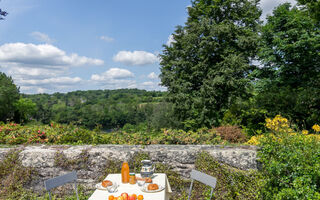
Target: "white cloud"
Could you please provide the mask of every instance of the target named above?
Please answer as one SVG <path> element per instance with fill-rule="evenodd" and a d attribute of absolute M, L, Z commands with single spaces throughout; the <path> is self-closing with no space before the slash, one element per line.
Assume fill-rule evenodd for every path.
<path fill-rule="evenodd" d="M 0 46 L 0 63 L 17 63 L 22 64 L 25 66 L 32 66 L 30 67 L 39 66 L 42 68 L 53 66 L 69 66 L 92 65 L 101 65 L 105 62 L 103 60 L 90 58 L 83 56 L 79 56 L 74 53 L 68 55 L 62 50 L 52 45 L 48 44 L 43 44 L 37 45 L 29 43 L 30 44 L 20 43 L 8 43 Z"/>
<path fill-rule="evenodd" d="M 158 78 L 158 74 L 157 76 L 154 72 L 151 72 L 148 76 L 149 79 L 157 79 Z"/>
<path fill-rule="evenodd" d="M 148 87 L 153 86 L 156 84 L 156 83 L 149 81 L 148 82 L 144 82 L 140 85 L 146 86 L 150 86 Z"/>
<path fill-rule="evenodd" d="M 72 67 L 101 65 L 104 63 L 103 60 L 80 56 L 74 53 L 68 54 L 64 51 L 50 44 L 40 44 L 42 45 L 19 43 L 8 43 L 0 46 L 0 61 L 1 71 L 3 71 L 12 77 L 17 85 L 20 87 L 20 91 L 26 93 L 48 92 L 50 93 L 59 91 L 59 93 L 81 88 L 85 85 L 86 81 L 78 77 L 71 77 L 72 73 L 69 71 Z"/>
<path fill-rule="evenodd" d="M 128 51 L 119 51 L 113 58 L 113 60 L 116 62 L 120 62 L 129 65 L 140 65 L 140 66 L 144 65 L 153 64 L 159 61 L 158 57 L 154 54 L 149 52 L 141 51 L 132 51 L 134 52 Z"/>
<path fill-rule="evenodd" d="M 173 37 L 173 35 L 170 35 L 168 38 L 167 42 L 166 43 L 167 46 L 171 46 L 172 44 L 172 43 L 176 42 Z"/>
<path fill-rule="evenodd" d="M 114 38 L 107 36 L 100 36 L 100 39 L 107 42 L 113 42 L 114 40 Z"/>
<path fill-rule="evenodd" d="M 81 78 L 77 77 L 71 78 L 73 77 L 53 77 L 55 78 L 41 79 L 42 80 L 37 79 L 19 80 L 17 81 L 20 83 L 24 85 L 25 86 L 35 86 L 42 85 L 40 86 L 51 85 L 72 85 L 78 83 L 79 83 L 83 80 Z"/>
<path fill-rule="evenodd" d="M 36 31 L 34 33 L 33 31 L 30 35 L 35 39 L 41 42 L 49 43 L 49 44 L 54 42 L 54 40 L 50 38 L 47 34 Z"/>
<path fill-rule="evenodd" d="M 10 67 L 8 71 L 9 74 L 15 77 L 28 78 L 40 78 L 40 79 L 52 77 L 65 74 L 66 73 L 64 70 L 58 69 L 54 69 L 38 68 L 34 68 L 26 67 L 28 68 L 20 67 Z"/>
<path fill-rule="evenodd" d="M 116 68 L 112 68 L 107 71 L 101 74 L 102 75 L 96 74 L 94 74 L 91 76 L 91 80 L 98 81 L 107 81 L 111 79 L 121 79 L 130 78 L 134 77 L 134 74 L 128 70 L 124 69 Z"/>
<path fill-rule="evenodd" d="M 293 5 L 297 4 L 295 0 L 279 0 L 275 1 L 271 0 L 261 0 L 260 3 L 260 7 L 261 7 L 263 11 L 262 15 L 262 19 L 265 20 L 267 15 L 271 15 L 274 8 L 281 4 L 286 3 L 284 2 L 288 2 L 292 4 Z"/>
<path fill-rule="evenodd" d="M 134 74 L 128 70 L 124 69 L 116 68 L 112 68 L 100 74 L 94 74 L 91 76 L 91 80 L 90 80 L 93 85 L 97 85 L 104 88 L 105 89 L 111 89 L 130 88 L 137 88 L 137 86 L 136 81 L 131 78 L 134 78 Z"/>
<path fill-rule="evenodd" d="M 161 82 L 155 81 L 156 82 L 150 81 L 145 81 L 147 82 L 143 82 L 139 84 L 138 84 L 137 88 L 141 89 L 150 90 L 148 91 L 153 90 L 151 91 L 155 90 L 160 91 L 158 90 L 162 91 L 166 91 L 166 88 L 161 86 L 160 83 Z"/>
<path fill-rule="evenodd" d="M 43 88 L 39 87 L 41 88 L 37 88 L 37 93 L 45 93 L 47 90 Z"/>

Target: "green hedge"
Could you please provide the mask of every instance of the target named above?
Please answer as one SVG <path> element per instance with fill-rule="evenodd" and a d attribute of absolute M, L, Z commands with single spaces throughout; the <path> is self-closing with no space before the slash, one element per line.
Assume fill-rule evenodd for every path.
<path fill-rule="evenodd" d="M 261 141 L 261 148 L 259 152 L 260 161 L 263 167 L 262 171 L 265 177 L 265 183 L 262 191 L 263 199 L 277 199 L 281 200 L 292 199 L 302 200 L 306 199 L 320 199 L 320 142 L 314 137 L 307 137 L 300 133 L 295 134 L 285 133 L 278 133 L 277 135 L 271 134 L 264 137 Z"/>

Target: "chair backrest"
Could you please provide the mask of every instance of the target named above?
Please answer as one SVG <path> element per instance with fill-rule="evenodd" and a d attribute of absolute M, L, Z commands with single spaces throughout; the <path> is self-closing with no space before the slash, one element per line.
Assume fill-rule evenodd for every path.
<path fill-rule="evenodd" d="M 191 174 L 191 179 L 192 179 L 196 180 L 213 188 L 215 188 L 216 184 L 216 180 L 217 180 L 216 178 L 201 172 L 196 170 L 192 170 L 190 176 Z"/>
<path fill-rule="evenodd" d="M 191 197 L 191 193 L 193 185 L 193 181 L 195 180 L 207 185 L 211 187 L 212 187 L 210 196 L 210 200 L 213 194 L 213 191 L 216 186 L 217 179 L 216 178 L 201 172 L 196 170 L 192 170 L 190 174 L 192 181 L 190 187 L 189 193 L 188 200 L 190 200 Z"/>
<path fill-rule="evenodd" d="M 44 182 L 45 188 L 49 193 L 49 197 L 51 200 L 51 195 L 50 190 L 59 186 L 63 185 L 67 183 L 73 182 L 75 183 L 75 187 L 77 198 L 78 200 L 78 194 L 76 180 L 77 182 L 77 173 L 75 171 L 71 171 L 73 172 L 63 175 L 50 179 L 49 179 Z"/>

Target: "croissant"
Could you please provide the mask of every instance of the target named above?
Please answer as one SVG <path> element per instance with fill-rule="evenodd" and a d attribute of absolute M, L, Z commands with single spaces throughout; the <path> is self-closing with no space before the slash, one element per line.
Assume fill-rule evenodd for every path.
<path fill-rule="evenodd" d="M 160 187 L 156 184 L 149 184 L 148 186 L 148 190 L 158 190 L 159 188 Z"/>
<path fill-rule="evenodd" d="M 104 180 L 103 182 L 102 180 L 102 185 L 103 187 L 107 187 L 113 185 L 113 183 L 112 182 L 108 180 Z"/>

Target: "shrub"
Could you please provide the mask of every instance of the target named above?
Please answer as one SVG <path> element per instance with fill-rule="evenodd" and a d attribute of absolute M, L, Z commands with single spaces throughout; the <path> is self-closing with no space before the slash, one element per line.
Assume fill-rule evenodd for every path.
<path fill-rule="evenodd" d="M 318 137 L 314 135 L 304 135 L 308 133 L 304 131 L 305 134 L 297 133 L 293 133 L 288 121 L 280 116 L 276 116 L 273 120 L 267 120 L 267 126 L 273 132 L 269 134 L 266 134 L 259 140 L 261 148 L 260 149 L 258 155 L 262 164 L 262 171 L 266 178 L 262 192 L 263 199 L 320 199 L 320 141 Z"/>
<path fill-rule="evenodd" d="M 124 129 L 109 133 L 102 133 L 97 127 L 94 131 L 72 125 L 65 125 L 53 123 L 49 125 L 41 125 L 33 124 L 22 126 L 18 124 L 9 123 L 11 124 L 6 124 L 0 125 L 0 144 L 7 144 L 11 145 L 20 144 L 72 144 L 76 145 L 81 144 L 121 144 L 138 145 L 161 144 L 180 144 L 184 145 L 189 144 L 217 144 L 226 143 L 216 134 L 216 130 L 212 129 L 203 128 L 196 131 L 189 131 L 169 129 L 164 129 L 160 131 L 154 130 L 147 130 L 145 126 L 143 126 L 135 130 L 128 124 L 125 129 Z M 236 136 L 232 136 L 237 142 L 244 141 L 240 138 L 243 136 L 239 128 L 230 128 L 230 131 L 226 133 L 222 133 L 221 135 L 233 142 L 234 140 L 227 137 L 229 132 Z"/>
<path fill-rule="evenodd" d="M 217 133 L 223 140 L 226 140 L 232 143 L 240 143 L 245 141 L 246 140 L 246 136 L 238 126 L 222 126 L 214 129 Z"/>
<path fill-rule="evenodd" d="M 143 145 L 154 144 L 179 144 L 183 145 L 188 144 L 217 144 L 222 142 L 221 138 L 216 134 L 214 130 L 210 130 L 205 128 L 204 129 L 200 129 L 196 131 L 188 131 L 168 129 L 164 129 L 160 132 L 156 131 L 145 132 L 143 131 L 132 133 L 130 133 L 123 131 L 114 132 L 103 135 L 103 139 L 102 139 L 104 143 L 113 144 L 139 144 Z"/>
<path fill-rule="evenodd" d="M 200 171 L 215 177 L 217 178 L 217 183 L 216 187 L 214 191 L 214 199 L 219 200 L 232 199 L 236 199 L 240 200 L 249 199 L 254 200 L 259 198 L 257 191 L 261 189 L 262 177 L 260 173 L 254 170 L 246 171 L 239 170 L 220 163 L 214 158 L 206 152 L 201 152 L 198 156 L 195 163 L 195 167 Z M 210 187 L 204 187 L 203 184 L 195 184 L 195 188 L 193 191 L 194 199 L 207 199 L 211 189 Z"/>
<path fill-rule="evenodd" d="M 7 153 L 2 161 L 0 161 L 0 199 L 8 199 L 8 196 L 16 192 L 20 192 L 25 184 L 29 183 L 36 175 L 36 173 L 33 168 L 24 167 L 21 162 L 19 158 L 19 151 L 15 149 L 13 150 L 12 150 Z"/>

